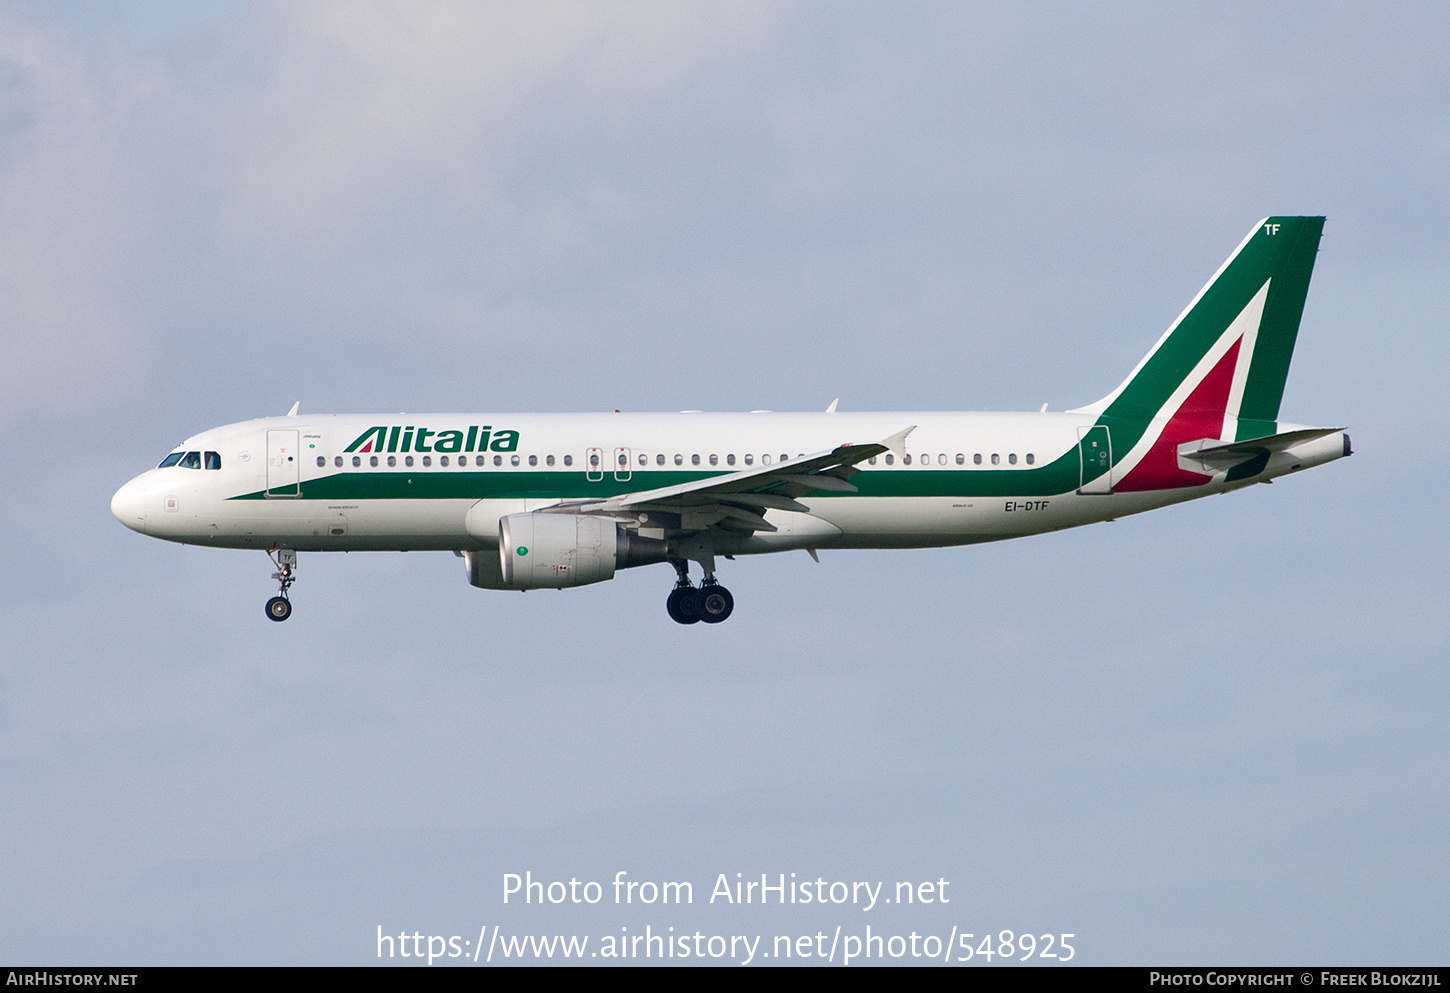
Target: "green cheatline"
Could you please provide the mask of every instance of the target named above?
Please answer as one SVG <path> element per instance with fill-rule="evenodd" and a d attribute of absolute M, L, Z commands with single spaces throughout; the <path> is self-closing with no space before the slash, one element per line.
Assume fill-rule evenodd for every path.
<path fill-rule="evenodd" d="M 528 553 L 528 548 L 525 546 L 520 546 L 517 550 L 517 555 L 521 556 L 526 556 Z"/>

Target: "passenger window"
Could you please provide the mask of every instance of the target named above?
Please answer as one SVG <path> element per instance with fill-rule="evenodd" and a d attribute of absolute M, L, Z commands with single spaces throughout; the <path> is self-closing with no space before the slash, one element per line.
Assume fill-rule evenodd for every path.
<path fill-rule="evenodd" d="M 965 457 L 963 453 L 956 453 L 955 460 L 957 465 L 965 465 Z"/>
<path fill-rule="evenodd" d="M 734 466 L 736 461 L 734 454 L 727 454 L 726 459 L 727 465 Z"/>
<path fill-rule="evenodd" d="M 503 465 L 502 455 L 494 455 L 493 459 L 493 463 L 495 467 L 499 467 Z"/>
<path fill-rule="evenodd" d="M 763 454 L 762 457 L 762 464 L 766 465 L 770 465 L 772 461 L 771 454 Z"/>
<path fill-rule="evenodd" d="M 674 464 L 678 466 L 683 465 L 683 456 L 680 454 L 675 454 L 674 459 Z"/>
<path fill-rule="evenodd" d="M 903 454 L 902 460 L 904 465 L 911 465 L 913 461 L 912 454 Z"/>
<path fill-rule="evenodd" d="M 1016 453 L 1011 453 L 1008 457 L 1009 464 L 1014 465 L 1017 463 L 1017 457 Z"/>
<path fill-rule="evenodd" d="M 334 465 L 339 468 L 343 466 L 343 460 L 342 456 L 336 456 L 334 459 Z"/>
<path fill-rule="evenodd" d="M 995 453 L 991 455 L 991 464 L 996 465 L 1000 464 L 1000 455 Z"/>
<path fill-rule="evenodd" d="M 166 456 L 164 460 L 159 464 L 158 468 L 165 468 L 175 466 L 185 454 L 180 452 L 174 452 Z"/>
<path fill-rule="evenodd" d="M 753 465 L 753 455 L 748 454 L 744 456 L 744 464 L 748 466 Z"/>
<path fill-rule="evenodd" d="M 1035 457 L 1033 453 L 1029 453 L 1025 456 L 1026 464 L 1029 465 L 1033 465 L 1035 461 Z"/>
<path fill-rule="evenodd" d="M 376 468 L 379 464 L 379 460 L 378 456 L 370 456 L 369 463 L 370 467 Z"/>
<path fill-rule="evenodd" d="M 530 455 L 528 458 L 528 462 L 531 467 L 536 467 L 538 463 L 538 459 L 536 455 Z"/>
<path fill-rule="evenodd" d="M 691 464 L 696 466 L 700 465 L 701 461 L 699 454 L 692 454 L 691 459 Z"/>
<path fill-rule="evenodd" d="M 387 463 L 389 467 L 396 467 L 397 461 L 395 456 L 392 455 L 388 456 Z"/>
<path fill-rule="evenodd" d="M 877 456 L 873 456 L 868 459 L 868 464 L 873 465 L 877 464 Z"/>
<path fill-rule="evenodd" d="M 565 455 L 563 458 L 564 466 L 572 466 L 573 458 L 572 460 L 572 455 Z"/>
<path fill-rule="evenodd" d="M 325 456 L 317 456 L 316 462 L 318 467 L 325 467 L 326 461 Z"/>
<path fill-rule="evenodd" d="M 945 453 L 943 453 L 938 455 L 938 465 L 947 465 L 947 457 Z"/>
<path fill-rule="evenodd" d="M 591 453 L 589 456 L 589 467 L 596 470 L 600 464 L 600 455 L 597 453 Z"/>
<path fill-rule="evenodd" d="M 664 454 L 661 453 L 656 456 L 656 464 L 660 466 L 664 466 L 666 462 L 666 458 Z"/>
<path fill-rule="evenodd" d="M 982 455 L 980 453 L 976 453 L 973 457 L 973 461 L 975 465 L 981 465 L 983 461 Z"/>
<path fill-rule="evenodd" d="M 187 452 L 178 465 L 183 468 L 194 469 L 200 469 L 201 465 L 201 458 L 199 452 Z"/>
<path fill-rule="evenodd" d="M 627 455 L 621 452 L 618 457 L 618 463 L 620 467 L 627 467 Z"/>
<path fill-rule="evenodd" d="M 425 467 L 430 467 L 432 463 L 431 456 L 425 455 L 422 459 L 422 465 Z"/>
<path fill-rule="evenodd" d="M 204 453 L 204 467 L 208 470 L 221 470 L 221 458 L 219 453 L 214 451 L 209 451 Z"/>
<path fill-rule="evenodd" d="M 712 453 L 709 457 L 709 462 L 712 467 L 718 465 L 718 456 Z"/>
<path fill-rule="evenodd" d="M 642 453 L 638 455 L 638 464 L 642 467 L 647 466 L 648 462 L 648 456 Z"/>
<path fill-rule="evenodd" d="M 361 467 L 361 460 L 360 456 L 353 456 L 352 461 L 353 467 Z"/>
<path fill-rule="evenodd" d="M 414 457 L 411 455 L 406 455 L 404 461 L 406 467 L 412 467 L 414 464 Z"/>
<path fill-rule="evenodd" d="M 440 466 L 445 467 L 449 466 L 449 458 L 446 454 L 440 457 Z"/>
<path fill-rule="evenodd" d="M 894 465 L 894 455 L 888 452 L 884 457 L 886 465 Z"/>
<path fill-rule="evenodd" d="M 546 457 L 546 465 L 550 467 L 555 466 L 555 456 L 551 454 Z"/>
<path fill-rule="evenodd" d="M 517 455 L 512 455 L 510 461 L 511 465 L 516 467 L 520 465 L 520 457 Z"/>

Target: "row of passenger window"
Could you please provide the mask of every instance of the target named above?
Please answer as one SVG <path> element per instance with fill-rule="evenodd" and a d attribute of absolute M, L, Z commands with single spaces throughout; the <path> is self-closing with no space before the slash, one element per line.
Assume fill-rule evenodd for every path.
<path fill-rule="evenodd" d="M 198 452 L 172 452 L 159 464 L 158 468 L 166 468 L 174 466 L 181 468 L 194 469 L 219 470 L 221 466 L 221 457 L 219 453 L 214 451 Z"/>
<path fill-rule="evenodd" d="M 932 464 L 932 456 L 928 454 L 917 456 L 920 465 L 925 466 Z M 1007 465 L 1018 465 L 1018 454 L 1009 452 L 1006 457 Z M 989 456 L 991 465 L 1001 465 L 1003 457 L 998 453 L 993 453 Z M 936 463 L 943 466 L 948 465 L 948 454 L 942 453 L 936 456 Z M 972 457 L 973 464 L 979 466 L 984 464 L 984 455 L 976 452 Z M 960 466 L 966 463 L 965 453 L 956 453 L 955 464 Z M 1026 453 L 1025 465 L 1035 465 L 1035 453 Z M 906 454 L 901 457 L 904 465 L 913 465 L 913 455 Z M 884 457 L 885 465 L 894 464 L 894 455 L 888 452 Z M 877 457 L 872 457 L 867 462 L 872 465 L 877 464 Z"/>
<path fill-rule="evenodd" d="M 933 457 L 929 454 L 915 455 L 915 463 L 924 466 L 932 464 Z M 938 465 L 945 466 L 949 464 L 948 454 L 940 453 L 935 458 Z M 711 453 L 708 457 L 708 465 L 715 466 L 720 465 L 720 456 Z M 619 468 L 627 468 L 627 455 L 621 452 L 617 457 Z M 727 466 L 736 466 L 736 455 L 726 454 L 723 459 Z M 1017 453 L 1010 453 L 1006 456 L 1008 465 L 1015 465 L 1019 462 Z M 692 466 L 701 466 L 702 455 L 694 454 L 689 457 Z M 649 462 L 649 456 L 641 453 L 638 457 L 638 466 L 645 467 Z M 666 455 L 657 453 L 654 460 L 658 466 L 666 465 Z M 914 465 L 914 455 L 906 454 L 901 457 L 904 465 Z M 990 464 L 1001 465 L 1002 455 L 994 453 L 990 457 Z M 966 465 L 966 457 L 964 453 L 956 453 L 955 464 Z M 752 466 L 755 458 L 751 453 L 743 456 L 744 466 Z M 672 458 L 675 466 L 684 465 L 684 455 L 677 454 Z M 895 456 L 889 453 L 884 456 L 885 465 L 895 465 Z M 973 454 L 973 465 L 984 464 L 983 454 Z M 772 464 L 772 455 L 760 455 L 761 465 Z M 1035 465 L 1035 454 L 1029 453 L 1024 457 L 1027 465 Z M 591 469 L 599 466 L 599 455 L 590 455 Z M 781 463 L 789 461 L 789 456 L 783 452 L 778 459 Z M 876 465 L 878 461 L 876 456 L 868 460 L 869 465 Z M 797 458 L 805 458 L 802 453 Z"/>
<path fill-rule="evenodd" d="M 702 457 L 699 453 L 689 456 L 691 466 L 700 466 L 704 457 L 711 466 L 719 466 L 722 457 L 717 454 L 712 454 Z M 617 455 L 617 464 L 621 470 L 628 469 L 628 455 L 620 451 Z M 660 453 L 653 456 L 656 466 L 665 466 L 667 462 L 666 454 Z M 639 454 L 636 459 L 640 467 L 648 466 L 650 458 L 648 454 Z M 599 468 L 600 454 L 590 453 L 590 468 Z M 736 455 L 728 454 L 723 457 L 726 466 L 736 466 Z M 685 462 L 685 456 L 681 454 L 674 454 L 673 465 L 682 466 Z M 743 456 L 744 465 L 750 466 L 754 465 L 755 456 L 751 453 Z M 760 462 L 764 465 L 772 464 L 772 456 L 768 454 L 760 455 Z M 788 454 L 782 453 L 778 460 L 783 463 L 789 460 Z"/>
<path fill-rule="evenodd" d="M 488 456 L 480 454 L 474 457 L 474 466 L 483 467 L 488 463 Z M 469 464 L 469 457 L 465 455 L 456 456 L 456 464 L 458 468 L 466 468 Z M 416 463 L 413 455 L 402 456 L 402 464 L 406 467 L 413 467 Z M 386 466 L 395 468 L 399 463 L 398 456 L 390 455 L 386 457 Z M 449 467 L 451 463 L 449 455 L 440 455 L 437 463 L 442 467 Z M 421 458 L 421 466 L 430 467 L 434 464 L 432 456 L 424 454 Z M 510 466 L 520 466 L 524 457 L 513 455 L 508 458 Z M 530 455 L 526 457 L 528 466 L 539 466 L 540 456 Z M 492 458 L 492 465 L 500 467 L 504 465 L 504 456 L 495 454 Z M 556 459 L 554 455 L 543 456 L 543 461 L 546 466 L 552 467 L 556 465 Z M 375 468 L 380 466 L 380 456 L 374 455 L 368 458 L 368 465 Z M 363 464 L 362 456 L 351 456 L 351 466 L 360 468 Z M 344 456 L 334 456 L 333 465 L 340 468 L 345 466 Z M 567 467 L 573 466 L 573 455 L 563 455 L 562 464 Z M 316 463 L 319 468 L 327 466 L 326 456 L 317 456 Z"/>
<path fill-rule="evenodd" d="M 536 455 L 522 456 L 515 454 L 508 457 L 508 465 L 518 467 L 526 462 L 529 467 L 538 467 L 541 457 Z M 602 466 L 602 453 L 592 450 L 587 460 L 590 470 L 599 470 Z M 216 452 L 207 452 L 207 468 L 220 468 L 220 459 Z M 621 451 L 616 459 L 620 470 L 629 470 L 628 455 Z M 916 465 L 929 466 L 933 462 L 931 454 L 916 455 Z M 473 457 L 473 465 L 484 468 L 488 463 L 488 456 L 480 454 Z M 457 468 L 469 467 L 469 456 L 461 455 L 456 457 Z M 721 457 L 717 453 L 706 456 L 709 466 L 719 466 Z M 496 454 L 491 457 L 492 466 L 501 467 L 505 464 L 503 455 Z M 551 454 L 542 457 L 545 467 L 556 466 L 556 457 Z M 936 456 L 936 464 L 944 466 L 949 464 L 948 454 L 941 453 Z M 440 467 L 450 467 L 450 455 L 440 455 L 437 462 Z M 700 453 L 689 456 L 691 466 L 699 466 L 703 463 Z M 723 459 L 727 466 L 736 466 L 736 455 L 727 453 Z M 380 467 L 380 456 L 368 456 L 368 467 Z M 402 458 L 404 467 L 414 467 L 414 456 L 405 454 Z M 350 458 L 352 467 L 363 467 L 363 457 L 355 455 Z M 996 452 L 990 455 L 990 465 L 1000 465 L 1003 457 Z M 666 455 L 661 453 L 653 457 L 657 466 L 666 466 Z M 385 458 L 387 467 L 398 466 L 398 456 L 390 455 Z M 973 465 L 984 465 L 984 456 L 978 452 L 972 456 Z M 638 466 L 649 466 L 649 455 L 638 454 Z M 334 466 L 341 469 L 346 464 L 344 456 L 333 457 Z M 1019 462 L 1016 452 L 1006 455 L 1007 464 L 1015 465 Z M 432 456 L 424 455 L 421 459 L 421 467 L 432 467 Z M 883 461 L 887 466 L 895 464 L 895 454 L 886 453 Z M 966 465 L 966 454 L 956 453 L 955 465 Z M 904 465 L 914 465 L 913 454 L 904 454 L 901 459 Z M 573 467 L 573 455 L 563 455 L 562 466 Z M 766 453 L 760 457 L 762 466 L 772 464 L 772 455 Z M 674 454 L 673 465 L 682 466 L 685 458 L 682 454 Z M 754 454 L 743 455 L 744 466 L 754 465 Z M 1035 464 L 1035 454 L 1027 453 L 1024 460 L 1028 466 Z M 326 456 L 317 456 L 316 463 L 320 469 L 327 465 Z M 162 466 L 174 464 L 180 453 L 173 453 Z M 778 459 L 782 463 L 789 461 L 788 455 L 783 453 Z M 877 465 L 877 456 L 867 460 L 870 465 Z M 187 452 L 187 459 L 198 454 Z M 216 465 L 211 463 L 212 456 L 216 456 Z"/>

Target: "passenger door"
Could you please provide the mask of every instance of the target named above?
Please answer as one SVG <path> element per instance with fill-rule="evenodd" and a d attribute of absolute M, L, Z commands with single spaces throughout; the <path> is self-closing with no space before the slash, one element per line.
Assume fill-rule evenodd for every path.
<path fill-rule="evenodd" d="M 264 495 L 269 498 L 300 498 L 299 430 L 293 429 L 273 429 L 267 431 L 267 484 Z"/>
<path fill-rule="evenodd" d="M 1079 428 L 1080 479 L 1079 494 L 1092 494 L 1105 495 L 1112 493 L 1112 458 L 1109 428 L 1104 425 L 1095 425 L 1088 428 Z"/>

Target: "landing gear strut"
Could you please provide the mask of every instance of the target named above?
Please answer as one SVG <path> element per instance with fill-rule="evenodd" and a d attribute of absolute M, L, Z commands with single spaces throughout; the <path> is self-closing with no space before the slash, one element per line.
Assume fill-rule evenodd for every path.
<path fill-rule="evenodd" d="M 268 618 L 277 622 L 285 621 L 291 616 L 292 608 L 288 594 L 289 588 L 295 581 L 295 573 L 297 558 L 296 550 L 286 549 L 279 549 L 274 556 L 270 550 L 268 554 L 278 571 L 273 574 L 272 578 L 278 580 L 280 584 L 279 594 L 266 602 L 265 611 Z"/>
<path fill-rule="evenodd" d="M 733 610 L 733 597 L 725 587 L 719 584 L 712 573 L 707 573 L 699 588 L 693 587 L 688 576 L 688 562 L 683 560 L 672 560 L 679 577 L 667 600 L 667 611 L 672 619 L 681 624 L 691 624 L 701 621 L 708 623 L 718 623 L 729 617 Z"/>

